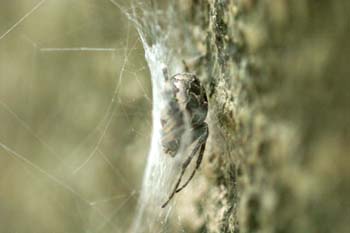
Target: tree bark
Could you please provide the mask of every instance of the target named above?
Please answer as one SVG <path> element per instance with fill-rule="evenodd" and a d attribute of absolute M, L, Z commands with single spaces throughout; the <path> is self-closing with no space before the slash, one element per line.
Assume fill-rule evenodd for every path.
<path fill-rule="evenodd" d="M 194 70 L 206 86 L 209 102 L 209 117 L 210 135 L 199 181 L 205 184 L 203 191 L 193 190 L 199 194 L 191 200 L 197 211 L 197 217 L 188 219 L 187 228 L 195 232 L 239 232 L 243 233 L 262 232 L 289 232 L 293 233 L 348 232 L 350 213 L 350 157 L 349 136 L 350 115 L 349 100 L 350 94 L 348 73 L 350 26 L 350 1 L 288 0 L 186 0 L 178 2 L 177 9 L 186 45 L 190 44 L 195 53 L 203 55 Z"/>

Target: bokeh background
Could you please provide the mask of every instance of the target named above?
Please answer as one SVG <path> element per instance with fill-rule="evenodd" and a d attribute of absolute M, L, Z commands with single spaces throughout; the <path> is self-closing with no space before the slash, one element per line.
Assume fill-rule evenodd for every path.
<path fill-rule="evenodd" d="M 125 232 L 130 226 L 135 210 L 150 140 L 151 124 L 151 96 L 149 74 L 143 56 L 143 49 L 133 26 L 116 6 L 108 0 L 1 0 L 0 15 L 0 192 L 0 232 L 35 233 L 62 232 Z"/>

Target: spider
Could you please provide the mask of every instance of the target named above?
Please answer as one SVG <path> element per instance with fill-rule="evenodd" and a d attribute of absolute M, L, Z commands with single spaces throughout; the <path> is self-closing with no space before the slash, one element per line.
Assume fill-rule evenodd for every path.
<path fill-rule="evenodd" d="M 162 206 L 162 208 L 166 207 L 175 194 L 185 188 L 194 176 L 201 164 L 209 132 L 207 123 L 205 121 L 208 110 L 208 103 L 206 93 L 198 78 L 193 73 L 179 73 L 169 77 L 166 68 L 164 68 L 163 72 L 165 80 L 165 90 L 164 94 L 168 97 L 169 103 L 164 108 L 161 113 L 161 123 L 162 127 L 161 142 L 164 152 L 172 157 L 175 157 L 180 147 L 180 142 L 185 132 L 186 127 L 185 123 L 189 124 L 191 136 L 188 146 L 196 143 L 191 153 L 182 164 L 181 171 L 178 179 L 166 202 Z M 187 168 L 199 150 L 199 154 L 196 161 L 196 165 L 186 182 L 181 186 L 180 186 L 182 178 Z"/>

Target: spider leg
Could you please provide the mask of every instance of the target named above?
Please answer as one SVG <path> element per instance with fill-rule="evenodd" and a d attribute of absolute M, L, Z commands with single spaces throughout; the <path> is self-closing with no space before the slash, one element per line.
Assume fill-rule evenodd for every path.
<path fill-rule="evenodd" d="M 183 61 L 182 59 L 182 63 L 184 67 L 185 71 L 185 72 L 189 72 L 190 71 L 189 67 L 184 59 Z"/>
<path fill-rule="evenodd" d="M 185 188 L 192 179 L 194 176 L 196 172 L 200 166 L 200 165 L 202 161 L 206 144 L 206 142 L 208 135 L 208 128 L 206 127 L 205 135 L 202 136 L 197 143 L 197 145 L 201 145 L 200 150 L 196 163 L 196 167 L 193 170 L 190 176 L 186 182 L 179 188 L 176 191 L 176 193 L 180 192 L 181 190 Z"/>
<path fill-rule="evenodd" d="M 201 163 L 203 157 L 205 146 L 206 140 L 208 136 L 208 128 L 206 123 L 203 124 L 205 125 L 199 129 L 203 130 L 206 130 L 204 134 L 200 136 L 198 141 L 190 155 L 185 161 L 182 165 L 182 169 L 180 175 L 176 184 L 168 199 L 161 207 L 163 208 L 167 206 L 167 205 L 177 192 L 181 191 L 190 181 L 193 177 L 195 173 L 195 172 L 199 167 Z M 189 178 L 184 185 L 179 188 L 178 188 L 181 182 L 183 176 L 187 168 L 199 149 L 201 149 L 200 151 L 199 158 L 198 156 L 196 167 Z"/>
<path fill-rule="evenodd" d="M 183 176 L 186 170 L 186 169 L 194 157 L 196 153 L 200 148 L 200 146 L 203 144 L 197 143 L 195 147 L 190 155 L 182 165 L 182 169 L 180 175 L 176 184 L 173 190 L 169 196 L 168 200 L 161 206 L 162 208 L 166 207 L 169 202 L 174 196 L 175 195 L 178 188 L 181 182 Z"/>
<path fill-rule="evenodd" d="M 165 81 L 168 81 L 169 79 L 168 71 L 166 67 L 162 67 L 164 68 L 162 70 Z"/>

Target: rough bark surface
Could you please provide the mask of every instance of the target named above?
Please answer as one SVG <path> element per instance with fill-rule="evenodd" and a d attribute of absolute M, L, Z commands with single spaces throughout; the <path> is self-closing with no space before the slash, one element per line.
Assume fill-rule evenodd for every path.
<path fill-rule="evenodd" d="M 201 192 L 193 201 L 198 212 L 197 219 L 189 219 L 188 228 L 195 232 L 233 232 L 237 233 L 270 232 L 312 233 L 331 232 L 349 232 L 350 205 L 349 130 L 350 122 L 348 64 L 350 48 L 347 42 L 350 37 L 350 26 L 349 1 L 289 0 L 193 0 L 180 2 L 177 9 L 185 22 L 182 26 L 187 41 L 197 53 L 204 55 L 195 71 L 205 84 L 208 92 L 210 113 L 209 121 L 210 135 L 201 177 L 206 184 L 206 190 Z"/>

